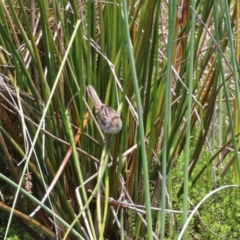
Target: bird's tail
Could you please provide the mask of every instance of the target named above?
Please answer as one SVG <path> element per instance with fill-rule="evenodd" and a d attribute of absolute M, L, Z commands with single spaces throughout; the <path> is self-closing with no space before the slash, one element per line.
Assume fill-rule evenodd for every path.
<path fill-rule="evenodd" d="M 86 90 L 88 94 L 88 95 L 92 100 L 95 107 L 95 108 L 99 108 L 102 104 L 102 103 L 97 94 L 94 88 L 90 85 L 88 85 L 87 87 L 86 85 Z"/>

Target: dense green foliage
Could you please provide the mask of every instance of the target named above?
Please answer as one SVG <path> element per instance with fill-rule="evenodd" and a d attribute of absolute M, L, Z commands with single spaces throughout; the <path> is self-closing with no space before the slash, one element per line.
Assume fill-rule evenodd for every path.
<path fill-rule="evenodd" d="M 11 226 L 11 227 L 9 230 L 9 232 L 7 240 L 19 240 L 23 239 L 25 240 L 29 240 L 34 239 L 26 232 L 28 231 L 23 231 L 23 230 L 19 224 L 15 221 L 13 219 Z M 7 214 L 3 211 L 1 209 L 0 214 L 0 239 L 4 239 L 6 229 L 8 220 L 9 214 Z"/>
<path fill-rule="evenodd" d="M 190 223 L 190 229 L 188 239 L 237 239 L 240 237 L 239 226 L 240 222 L 239 221 L 240 203 L 239 199 L 240 189 L 224 189 L 215 194 L 204 203 L 199 210 Z M 212 180 L 213 176 L 210 166 L 208 170 L 203 174 L 202 174 L 198 182 L 190 188 L 189 195 L 190 209 L 194 209 L 197 203 L 212 190 L 217 187 L 232 184 L 232 175 L 230 171 L 224 179 L 218 177 L 214 183 L 215 187 Z M 184 167 L 184 155 L 182 155 L 179 160 L 173 171 L 173 181 L 174 185 L 173 194 L 173 209 L 181 209 L 182 199 L 177 197 L 177 190 L 179 189 L 182 177 L 182 171 L 178 171 Z M 177 239 L 178 233 L 181 229 L 181 223 L 182 219 L 181 214 L 176 214 L 175 230 L 173 234 L 169 239 Z M 208 159 L 208 154 L 203 154 L 201 161 L 202 163 L 196 167 L 195 172 L 197 173 Z M 219 176 L 221 172 L 220 169 L 216 169 L 215 175 Z M 193 178 L 196 176 L 193 172 Z"/>
<path fill-rule="evenodd" d="M 5 0 L 0 3 L 0 205 L 1 218 L 0 234 L 3 239 L 28 239 L 18 233 L 14 218 L 32 239 L 39 239 L 43 236 L 49 239 L 220 239 L 239 239 L 239 190 L 240 94 L 239 85 L 240 33 L 239 29 L 240 17 L 240 1 L 215 0 L 151 1 L 77 1 L 73 0 L 41 1 Z M 123 122 L 122 131 L 109 137 L 100 130 L 95 117 L 93 104 L 86 95 L 85 86 L 92 84 L 102 101 L 120 113 Z M 184 231 L 190 215 L 202 200 L 202 203 Z"/>

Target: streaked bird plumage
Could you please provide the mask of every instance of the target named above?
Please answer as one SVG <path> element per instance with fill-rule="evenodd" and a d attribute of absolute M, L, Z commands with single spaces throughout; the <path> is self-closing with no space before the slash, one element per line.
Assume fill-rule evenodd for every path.
<path fill-rule="evenodd" d="M 96 117 L 99 125 L 101 129 L 105 132 L 113 134 L 117 133 L 121 130 L 122 126 L 122 121 L 120 117 L 120 114 L 117 112 L 112 108 L 102 103 L 97 94 L 94 88 L 90 85 L 89 84 L 86 88 L 88 95 L 92 100 L 95 108 Z"/>

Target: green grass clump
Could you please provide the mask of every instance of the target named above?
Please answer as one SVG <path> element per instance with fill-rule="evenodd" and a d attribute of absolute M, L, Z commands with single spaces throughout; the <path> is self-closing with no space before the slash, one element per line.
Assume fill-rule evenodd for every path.
<path fill-rule="evenodd" d="M 237 229 L 239 208 L 238 193 L 240 167 L 239 150 L 240 134 L 239 45 L 240 33 L 238 24 L 240 20 L 238 1 L 194 1 L 154 1 L 76 1 L 72 0 L 44 1 L 0 1 L 0 208 L 5 214 L 2 238 L 15 237 L 23 238 L 20 234 L 10 231 L 16 222 L 34 239 L 43 235 L 51 239 L 73 240 L 78 239 L 178 239 L 193 208 L 216 188 L 221 189 L 203 203 L 191 221 L 182 239 L 215 239 L 219 236 L 223 238 L 239 238 Z M 98 126 L 93 105 L 86 93 L 87 85 L 92 85 L 103 103 L 119 111 L 123 124 L 120 132 L 110 137 L 111 141 L 105 141 L 106 136 Z M 181 213 L 167 213 L 166 208 Z"/>

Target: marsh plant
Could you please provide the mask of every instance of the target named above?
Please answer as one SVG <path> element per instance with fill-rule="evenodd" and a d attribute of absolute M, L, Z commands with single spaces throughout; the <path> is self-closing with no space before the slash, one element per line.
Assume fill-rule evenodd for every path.
<path fill-rule="evenodd" d="M 39 1 L 8 0 L 0 2 L 0 192 L 0 212 L 6 214 L 0 225 L 2 239 L 13 238 L 11 231 L 16 222 L 32 239 L 117 239 L 239 239 L 239 209 L 239 131 L 240 127 L 239 54 L 239 24 L 240 20 L 239 1 L 216 0 L 212 1 L 175 1 L 125 1 L 85 1 L 75 0 Z M 121 127 L 114 134 L 102 132 L 103 128 L 92 102 L 85 91 L 88 85 L 93 86 L 101 102 L 112 108 L 121 121 Z"/>

